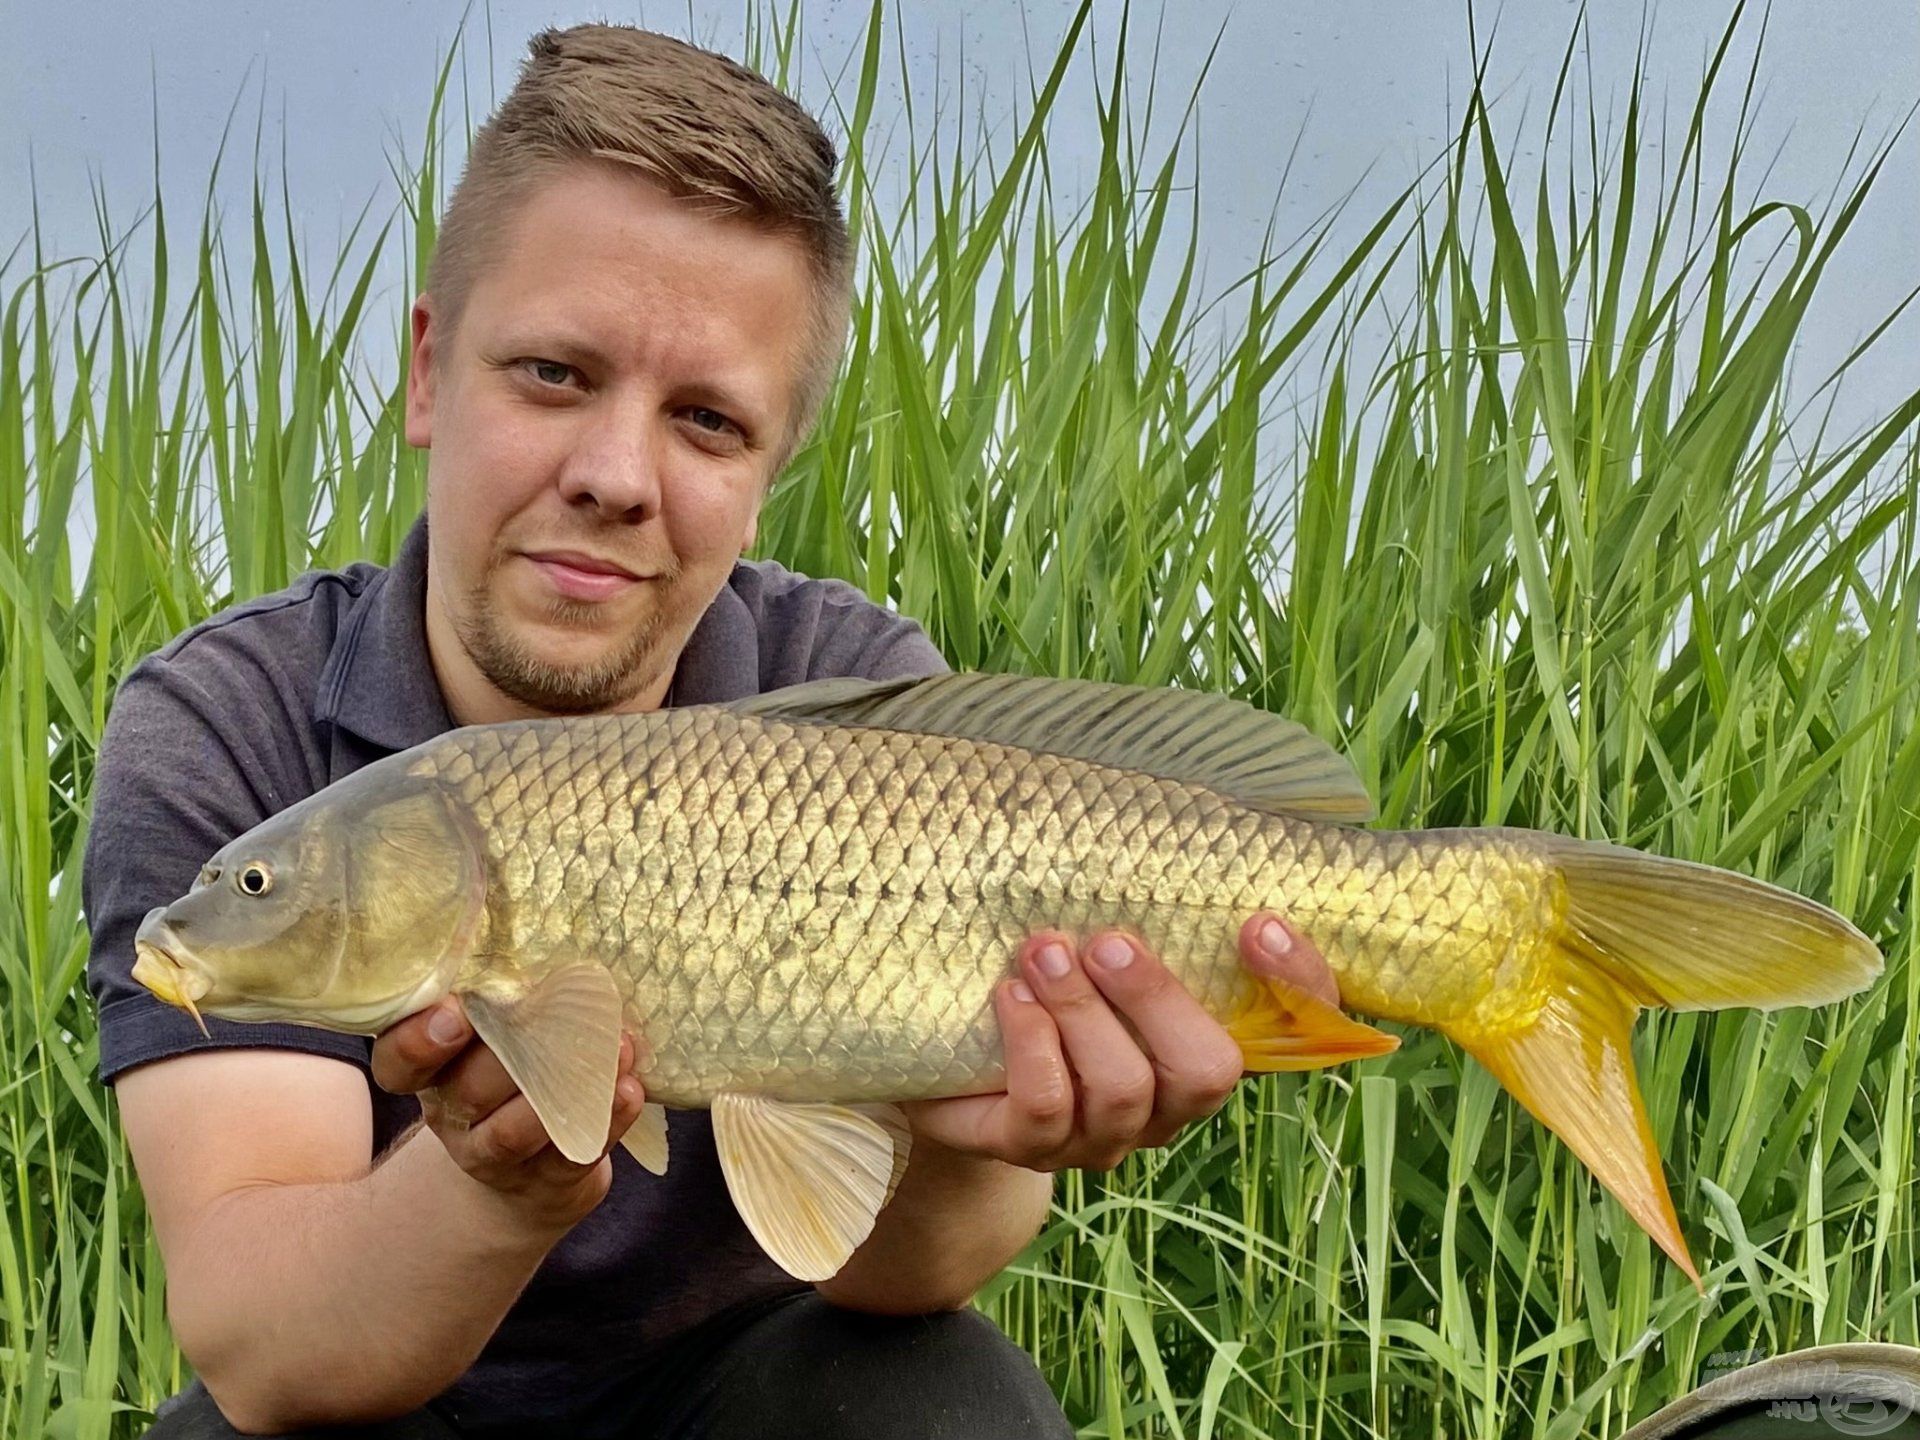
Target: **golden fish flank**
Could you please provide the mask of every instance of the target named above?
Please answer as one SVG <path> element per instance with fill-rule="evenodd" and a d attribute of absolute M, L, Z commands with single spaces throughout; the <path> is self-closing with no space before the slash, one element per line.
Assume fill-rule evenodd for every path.
<path fill-rule="evenodd" d="M 665 1106 L 709 1107 L 731 1193 L 758 1240 L 797 1276 L 824 1279 L 865 1237 L 905 1165 L 909 1141 L 894 1100 L 997 1090 L 1004 1081 L 991 993 L 1033 927 L 1132 927 L 1239 1041 L 1249 1071 L 1307 1067 L 1384 1053 L 1398 1042 L 1285 985 L 1256 981 L 1238 965 L 1234 933 L 1252 910 L 1277 908 L 1321 947 L 1353 1012 L 1440 1029 L 1467 1048 L 1576 1152 L 1697 1284 L 1633 1078 L 1628 1035 L 1638 1008 L 1827 1003 L 1869 984 L 1882 963 L 1875 947 L 1836 914 L 1797 895 L 1724 871 L 1519 829 L 1377 832 L 1354 828 L 1371 807 L 1346 762 L 1303 728 L 1225 697 L 1081 682 L 963 674 L 904 682 L 824 681 L 725 706 L 466 728 L 369 767 L 229 843 L 208 865 L 213 878 L 142 925 L 138 974 L 161 998 L 231 1019 L 289 1019 L 370 1034 L 453 990 L 568 1156 L 591 1159 L 604 1144 L 623 1022 L 645 1038 L 648 1109 L 625 1143 L 652 1170 L 667 1164 Z M 251 861 L 276 876 L 265 896 L 222 882 Z"/>

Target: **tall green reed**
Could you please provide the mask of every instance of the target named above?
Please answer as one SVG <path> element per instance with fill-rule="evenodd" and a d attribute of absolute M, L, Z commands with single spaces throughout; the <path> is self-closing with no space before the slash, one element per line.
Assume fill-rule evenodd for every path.
<path fill-rule="evenodd" d="M 1381 1061 L 1246 1085 L 1215 1121 L 1109 1175 L 1062 1176 L 1052 1224 L 981 1302 L 1038 1359 L 1086 1435 L 1604 1435 L 1693 1385 L 1719 1352 L 1861 1337 L 1920 1343 L 1913 1107 L 1920 1022 L 1913 913 L 1920 862 L 1919 392 L 1859 435 L 1802 437 L 1788 364 L 1810 303 L 1893 149 L 1882 145 L 1826 215 L 1790 200 L 1742 201 L 1753 79 L 1728 78 L 1745 21 L 1737 8 L 1677 136 L 1658 128 L 1638 73 L 1620 134 L 1606 137 L 1567 52 L 1530 175 L 1508 159 L 1480 82 L 1429 175 L 1345 237 L 1327 219 L 1217 295 L 1199 294 L 1198 198 L 1181 179 L 1196 91 L 1161 137 L 1150 91 L 1137 121 L 1124 42 L 1096 86 L 1102 159 L 1090 194 L 1056 194 L 1047 152 L 1066 77 L 1089 58 L 1083 7 L 996 155 L 981 134 L 910 111 L 904 156 L 882 153 L 874 116 L 891 38 L 876 2 L 845 93 L 808 98 L 838 115 L 864 265 L 844 383 L 768 505 L 760 549 L 808 572 L 842 576 L 920 619 L 955 664 L 1218 689 L 1294 714 L 1352 754 L 1390 825 L 1529 823 L 1739 867 L 1835 902 L 1885 945 L 1889 972 L 1870 994 L 1829 1010 L 1648 1017 L 1635 1050 L 1680 1212 L 1710 1287 L 1702 1301 L 1553 1141 L 1448 1043 L 1422 1033 Z M 161 1265 L 108 1094 L 99 1087 L 77 876 L 95 747 L 117 676 L 179 628 L 313 566 L 388 556 L 424 498 L 424 463 L 401 436 L 402 373 L 371 373 L 367 325 L 391 325 L 406 358 L 404 307 L 374 314 L 373 277 L 394 253 L 418 287 L 451 163 L 445 102 L 456 51 L 437 76 L 424 151 L 385 222 L 364 216 L 324 276 L 301 262 L 292 198 L 252 186 L 250 249 L 235 258 L 204 209 L 184 301 L 168 293 L 168 222 L 157 179 L 151 215 L 75 260 L 30 245 L 0 269 L 0 701 L 6 797 L 0 808 L 0 1434 L 126 1435 L 188 1375 L 166 1328 Z M 799 55 L 799 9 L 750 17 L 747 49 L 778 80 Z M 151 295 L 135 302 L 127 255 L 144 230 Z M 1384 355 L 1362 343 L 1369 317 L 1388 321 Z M 1732 90 L 1732 137 L 1711 122 Z"/>

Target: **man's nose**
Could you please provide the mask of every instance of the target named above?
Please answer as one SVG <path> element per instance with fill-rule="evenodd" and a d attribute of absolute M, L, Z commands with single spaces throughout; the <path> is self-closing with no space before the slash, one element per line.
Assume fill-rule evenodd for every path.
<path fill-rule="evenodd" d="M 630 409 L 620 414 L 610 408 L 606 420 L 582 436 L 563 468 L 559 484 L 563 497 L 571 504 L 591 504 L 610 519 L 645 520 L 658 512 L 660 501 L 660 430 L 657 423 L 635 417 Z"/>

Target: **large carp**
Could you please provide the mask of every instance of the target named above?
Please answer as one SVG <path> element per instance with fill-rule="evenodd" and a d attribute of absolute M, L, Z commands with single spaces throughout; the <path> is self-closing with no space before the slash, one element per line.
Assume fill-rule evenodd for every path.
<path fill-rule="evenodd" d="M 656 1174 L 668 1163 L 664 1107 L 708 1107 L 732 1198 L 761 1245 L 796 1277 L 824 1279 L 863 1241 L 905 1166 L 910 1137 L 895 1101 L 1000 1090 L 1005 1072 L 991 996 L 1031 929 L 1132 928 L 1239 1042 L 1248 1072 L 1302 1068 L 1388 1052 L 1398 1040 L 1238 963 L 1235 935 L 1248 913 L 1273 908 L 1321 949 L 1352 1012 L 1440 1030 L 1467 1049 L 1574 1151 L 1697 1285 L 1633 1074 L 1629 1032 L 1639 1009 L 1823 1004 L 1861 990 L 1883 967 L 1876 945 L 1836 913 L 1791 892 L 1720 869 L 1517 828 L 1367 831 L 1370 802 L 1349 765 L 1305 728 L 1227 697 L 1096 683 L 966 673 L 900 682 L 824 680 L 725 705 L 464 727 L 372 764 L 223 845 L 186 896 L 147 915 L 133 975 L 164 1000 L 210 1015 L 374 1034 L 452 991 L 567 1156 L 589 1160 L 605 1146 L 623 1025 L 636 1033 L 649 1105 L 624 1142 Z"/>

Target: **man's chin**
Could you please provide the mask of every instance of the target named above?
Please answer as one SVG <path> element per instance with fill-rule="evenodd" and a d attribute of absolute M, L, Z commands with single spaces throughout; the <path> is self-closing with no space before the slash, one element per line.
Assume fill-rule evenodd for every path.
<path fill-rule="evenodd" d="M 495 688 L 525 706 L 556 714 L 587 714 L 612 709 L 659 685 L 665 668 L 656 624 L 612 642 L 548 624 L 516 628 L 506 635 L 493 630 L 469 639 L 468 649 L 480 672 Z"/>
<path fill-rule="evenodd" d="M 556 714 L 586 714 L 624 707 L 651 691 L 663 693 L 679 652 L 698 617 L 680 613 L 689 600 L 681 575 L 656 576 L 637 588 L 632 598 L 642 603 L 582 601 L 556 596 L 542 585 L 527 589 L 519 581 L 529 578 L 494 571 L 491 585 L 474 592 L 467 612 L 454 625 L 478 670 L 499 692 L 534 710 Z"/>
<path fill-rule="evenodd" d="M 583 715 L 607 712 L 623 706 L 659 682 L 659 673 L 652 668 L 611 676 L 596 670 L 569 670 L 547 665 L 487 669 L 487 677 L 494 686 L 521 704 L 542 712 L 557 715 Z"/>

